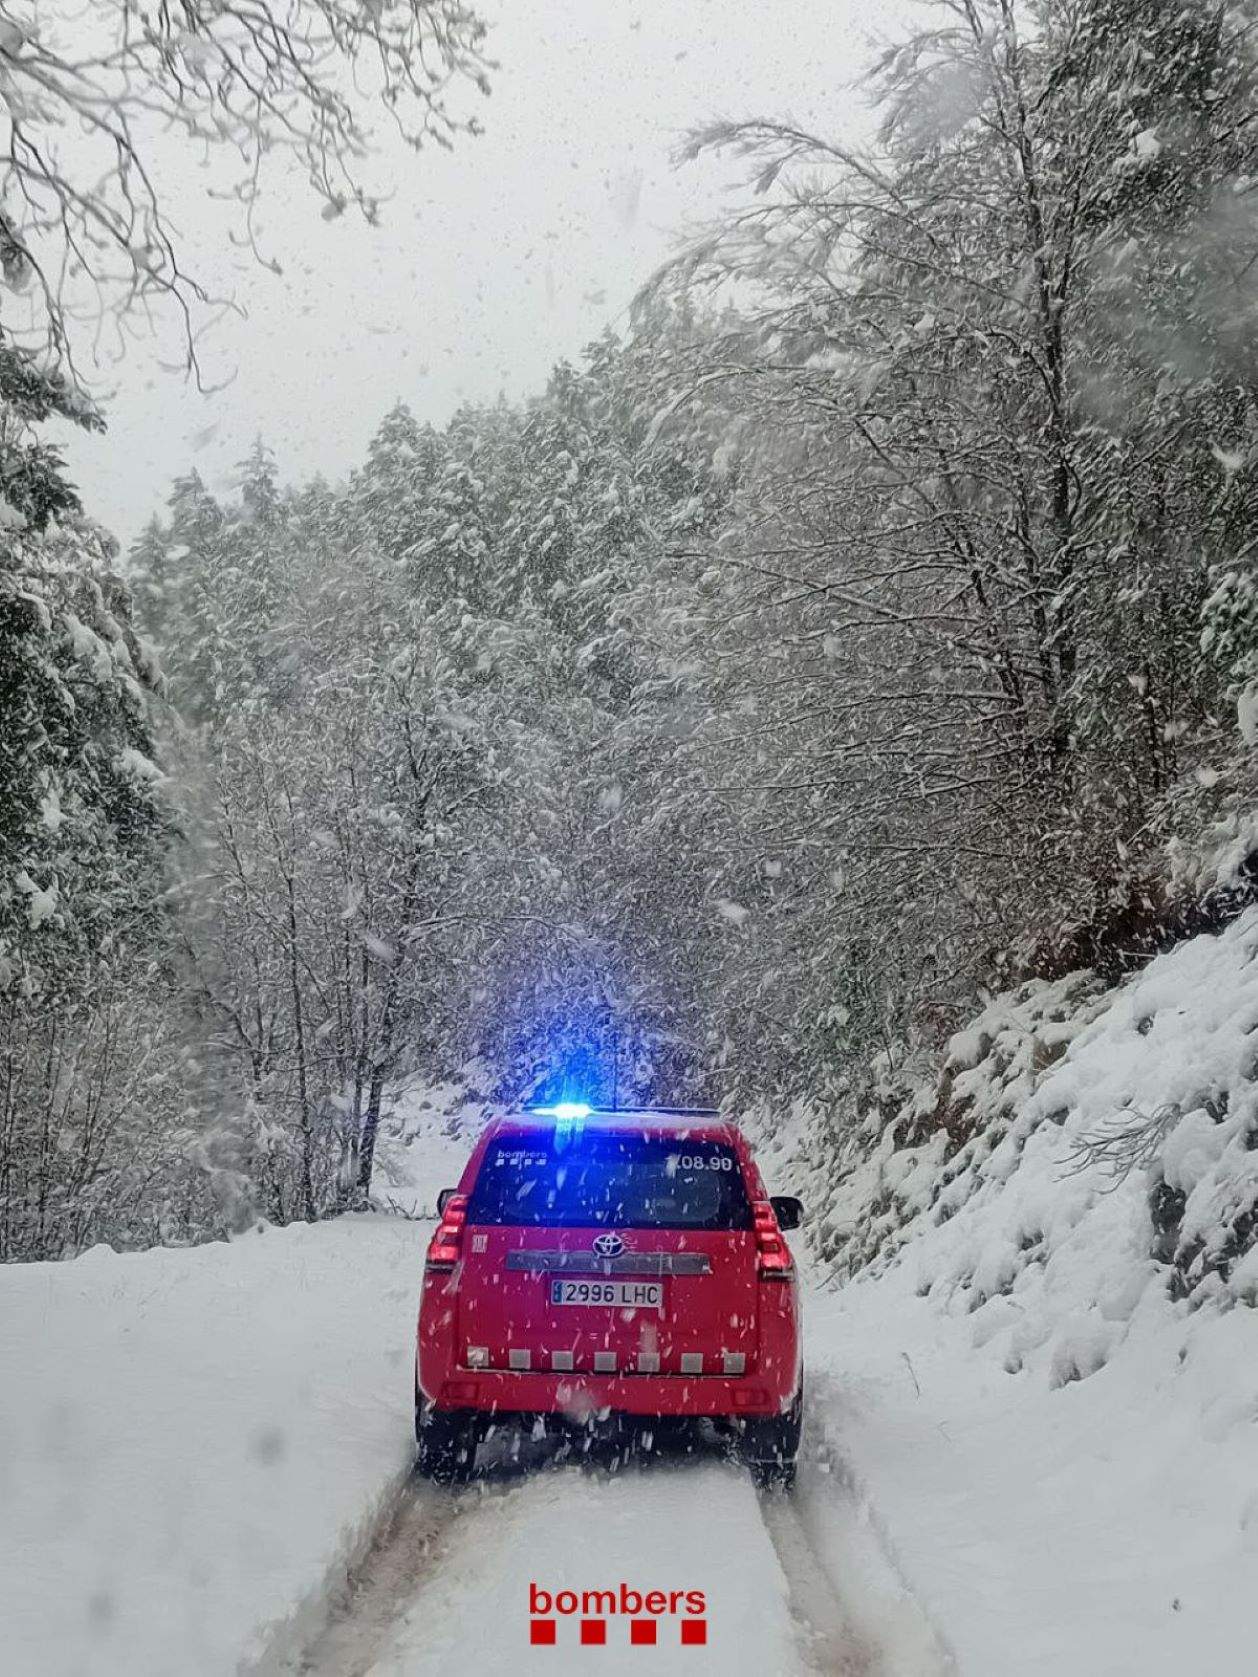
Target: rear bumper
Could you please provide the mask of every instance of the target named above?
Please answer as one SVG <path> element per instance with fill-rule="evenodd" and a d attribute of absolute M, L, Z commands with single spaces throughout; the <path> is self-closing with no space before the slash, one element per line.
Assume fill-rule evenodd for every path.
<path fill-rule="evenodd" d="M 578 1423 L 598 1414 L 614 1413 L 634 1416 L 709 1417 L 772 1415 L 789 1408 L 798 1380 L 792 1379 L 787 1390 L 779 1390 L 776 1383 L 752 1375 L 742 1378 L 667 1376 L 566 1374 L 457 1370 L 424 1397 L 438 1410 L 460 1409 L 488 1413 L 535 1413 L 565 1415 Z"/>

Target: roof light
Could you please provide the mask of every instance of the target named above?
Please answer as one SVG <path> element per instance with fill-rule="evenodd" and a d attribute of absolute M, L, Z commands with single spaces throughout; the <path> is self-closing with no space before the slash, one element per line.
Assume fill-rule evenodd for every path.
<path fill-rule="evenodd" d="M 575 1121 L 589 1117 L 593 1109 L 588 1104 L 571 1102 L 559 1102 L 552 1105 L 534 1107 L 527 1109 L 537 1115 L 553 1117 L 561 1121 Z"/>

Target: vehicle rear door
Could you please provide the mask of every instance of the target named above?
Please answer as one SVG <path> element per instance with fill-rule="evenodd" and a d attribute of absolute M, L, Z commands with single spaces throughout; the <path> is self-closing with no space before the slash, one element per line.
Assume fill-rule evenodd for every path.
<path fill-rule="evenodd" d="M 461 1352 L 477 1366 L 551 1372 L 684 1375 L 744 1373 L 753 1367 L 757 1343 L 756 1241 L 750 1204 L 735 1149 L 723 1138 L 637 1131 L 547 1129 L 498 1136 L 487 1150 L 469 1200 L 458 1305 Z"/>

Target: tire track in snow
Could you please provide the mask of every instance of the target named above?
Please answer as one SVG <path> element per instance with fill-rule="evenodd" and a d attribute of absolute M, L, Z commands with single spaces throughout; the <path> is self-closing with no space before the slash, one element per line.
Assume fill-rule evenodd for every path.
<path fill-rule="evenodd" d="M 647 1667 L 656 1674 L 774 1673 L 774 1677 L 810 1677 L 811 1666 L 801 1657 L 786 1585 L 747 1473 L 710 1454 L 633 1462 L 612 1473 L 593 1464 L 554 1463 L 505 1488 L 491 1478 L 454 1498 L 467 1510 L 439 1567 L 430 1573 L 399 1620 L 370 1677 L 437 1677 L 458 1664 L 491 1677 L 565 1677 L 597 1671 L 601 1677 L 641 1677 Z M 681 1646 L 679 1614 L 657 1618 L 658 1644 L 646 1653 L 631 1645 L 624 1615 L 606 1618 L 606 1645 L 580 1646 L 578 1615 L 557 1616 L 556 1646 L 530 1646 L 528 1605 L 531 1582 L 551 1592 L 630 1589 L 702 1590 L 706 1598 L 707 1646 Z"/>
<path fill-rule="evenodd" d="M 793 1501 L 809 1547 L 823 1568 L 837 1602 L 854 1634 L 873 1650 L 871 1670 L 889 1677 L 960 1677 L 954 1652 L 913 1590 L 884 1525 L 856 1469 L 832 1429 L 841 1405 L 841 1391 L 831 1377 L 813 1376 L 811 1420 L 806 1424 L 800 1483 Z"/>
<path fill-rule="evenodd" d="M 759 1493 L 761 1517 L 770 1536 L 789 1589 L 792 1615 L 796 1622 L 803 1654 L 819 1677 L 875 1677 L 876 1670 L 870 1648 L 858 1637 L 804 1526 L 796 1496 L 767 1491 Z"/>
<path fill-rule="evenodd" d="M 347 1589 L 333 1599 L 326 1623 L 297 1662 L 284 1668 L 299 1677 L 365 1677 L 386 1645 L 396 1622 L 426 1575 L 439 1565 L 449 1542 L 449 1530 L 459 1511 L 455 1497 L 414 1477 L 391 1508 L 360 1566 L 351 1573 Z"/>
<path fill-rule="evenodd" d="M 635 1461 L 615 1472 L 591 1462 L 565 1464 L 525 1441 L 514 1454 L 490 1465 L 469 1487 L 448 1492 L 414 1479 L 320 1634 L 290 1671 L 303 1677 L 416 1677 L 467 1661 L 485 1674 L 582 1671 L 654 1673 L 773 1671 L 775 1677 L 876 1677 L 882 1668 L 853 1627 L 807 1531 L 796 1496 L 756 1492 L 745 1470 L 711 1451 Z M 593 1650 L 576 1647 L 576 1623 L 560 1623 L 562 1647 L 534 1650 L 527 1643 L 526 1576 L 546 1587 L 606 1587 L 624 1581 L 634 1587 L 702 1586 L 709 1598 L 709 1647 L 676 1648 L 676 1623 L 664 1620 L 654 1653 L 630 1652 L 624 1623 L 609 1622 L 608 1646 Z"/>

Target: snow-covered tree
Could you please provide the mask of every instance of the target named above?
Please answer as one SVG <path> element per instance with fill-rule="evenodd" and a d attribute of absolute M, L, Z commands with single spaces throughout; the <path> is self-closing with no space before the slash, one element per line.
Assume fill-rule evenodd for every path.
<path fill-rule="evenodd" d="M 398 564 L 426 537 L 433 485 L 442 467 L 442 445 L 436 433 L 429 426 L 420 426 L 405 403 L 397 403 L 384 418 L 369 444 L 367 460 L 352 481 L 349 499 L 354 512 L 384 554 Z"/>
<path fill-rule="evenodd" d="M 78 1239 L 96 1218 L 122 1212 L 136 1183 L 138 1140 L 165 1112 L 157 1092 L 146 1123 L 135 1125 L 132 1107 L 141 1063 L 153 1070 L 161 1028 L 150 1010 L 164 940 L 160 904 L 169 821 L 159 788 L 149 699 L 159 679 L 150 654 L 133 629 L 128 590 L 114 567 L 114 545 L 82 515 L 54 452 L 30 438 L 30 426 L 52 411 L 83 418 L 60 383 L 9 346 L 2 346 L 4 496 L 0 562 L 0 965 L 0 1256 L 54 1255 Z"/>
<path fill-rule="evenodd" d="M 759 197 L 716 230 L 651 293 L 714 299 L 712 330 L 661 348 L 657 377 L 662 434 L 720 415 L 742 464 L 736 514 L 719 544 L 677 544 L 689 598 L 674 614 L 677 654 L 701 669 L 707 758 L 739 837 L 726 889 L 768 903 L 741 999 L 758 1008 L 789 974 L 780 1040 L 803 1074 L 816 1075 L 831 1015 L 852 1020 L 851 983 L 881 996 L 867 1050 L 968 1004 L 975 981 L 1003 972 L 1135 957 L 1155 939 L 1168 793 L 1214 749 L 1213 690 L 1198 661 L 1199 618 L 1213 579 L 1245 551 L 1252 306 L 1242 278 L 1255 255 L 1252 7 L 940 0 L 931 24 L 885 55 L 874 80 L 883 118 L 876 145 L 860 153 L 773 119 L 712 127 L 694 143 L 736 150 L 753 162 Z"/>

